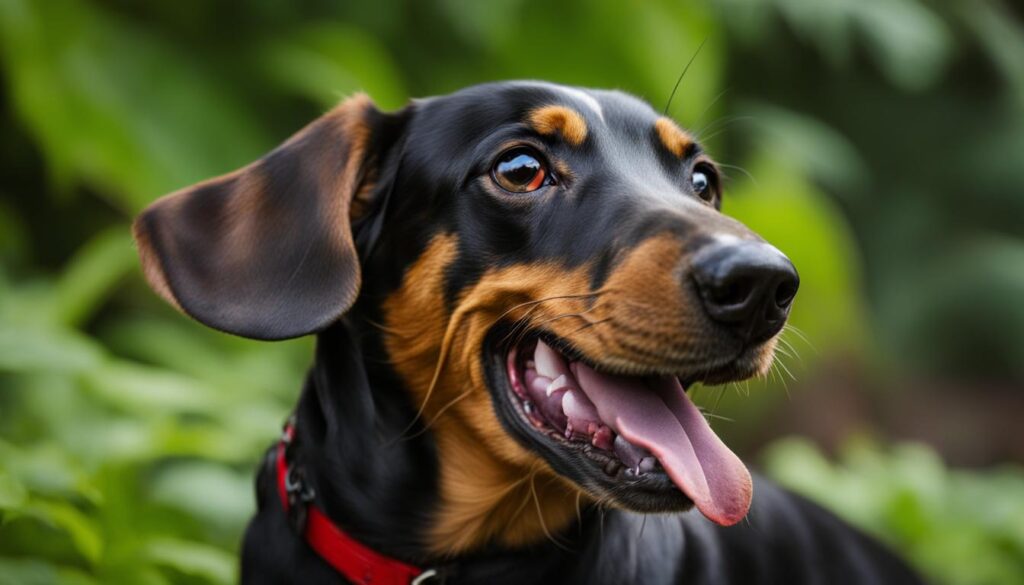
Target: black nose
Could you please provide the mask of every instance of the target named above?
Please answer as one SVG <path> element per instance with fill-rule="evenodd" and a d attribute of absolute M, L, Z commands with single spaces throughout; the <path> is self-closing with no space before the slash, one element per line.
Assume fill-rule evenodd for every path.
<path fill-rule="evenodd" d="M 707 314 L 714 320 L 730 327 L 751 343 L 758 343 L 772 337 L 783 327 L 799 285 L 799 275 L 790 260 L 774 247 L 762 242 L 735 240 L 726 242 L 720 241 L 707 245 L 696 253 L 692 260 L 692 273 Z"/>

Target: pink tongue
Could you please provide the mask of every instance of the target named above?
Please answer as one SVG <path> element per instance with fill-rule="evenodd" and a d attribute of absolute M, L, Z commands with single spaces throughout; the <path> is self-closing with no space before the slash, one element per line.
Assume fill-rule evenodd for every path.
<path fill-rule="evenodd" d="M 631 443 L 645 448 L 657 457 L 674 483 L 692 500 L 704 516 L 721 525 L 732 525 L 742 519 L 748 511 L 752 495 L 751 477 L 743 463 L 713 432 L 701 413 L 689 399 L 676 378 L 646 378 L 604 375 L 580 363 L 573 363 L 572 367 L 581 388 L 597 408 L 600 418 Z"/>

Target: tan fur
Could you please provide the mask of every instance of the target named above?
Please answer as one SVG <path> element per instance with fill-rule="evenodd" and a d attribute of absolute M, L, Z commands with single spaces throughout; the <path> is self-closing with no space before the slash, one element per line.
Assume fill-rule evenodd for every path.
<path fill-rule="evenodd" d="M 627 253 L 599 291 L 591 290 L 588 265 L 569 269 L 555 262 L 494 268 L 460 293 L 450 311 L 444 300 L 444 273 L 458 255 L 459 243 L 453 234 L 436 236 L 418 260 L 407 271 L 399 288 L 383 302 L 385 347 L 392 363 L 422 409 L 420 418 L 438 442 L 440 471 L 440 499 L 426 543 L 434 554 L 449 555 L 475 550 L 492 541 L 509 546 L 526 545 L 560 532 L 575 518 L 581 498 L 591 497 L 551 469 L 544 459 L 520 445 L 506 433 L 493 408 L 480 354 L 485 336 L 499 321 L 523 324 L 523 330 L 544 329 L 554 333 L 606 368 L 626 373 L 677 372 L 723 354 L 701 333 L 704 317 L 697 300 L 683 290 L 682 270 L 685 264 L 681 242 L 669 235 L 651 238 Z M 349 216 L 365 213 L 376 175 L 366 172 L 365 150 L 370 131 L 362 114 L 373 105 L 364 94 L 344 102 L 313 124 L 328 124 L 337 139 L 349 141 L 349 155 L 343 164 L 328 158 L 334 149 L 319 149 L 305 160 L 326 192 L 337 195 L 326 209 L 339 246 L 353 245 Z M 187 194 L 210 182 L 233 181 L 232 215 L 260 214 L 265 203 L 258 161 L 246 168 L 170 195 L 153 205 L 180 206 Z M 582 145 L 588 134 L 584 117 L 568 107 L 552 105 L 532 110 L 527 121 L 542 135 L 560 134 L 571 145 Z M 145 231 L 136 223 L 135 233 L 147 281 L 161 296 L 180 309 Z M 682 157 L 690 137 L 665 118 L 654 124 L 665 147 Z M 238 222 L 229 252 L 244 263 L 249 241 L 266 234 L 251 233 L 260 222 Z M 752 364 L 762 371 L 769 366 L 774 342 Z M 310 130 L 306 127 L 282 146 L 291 147 Z M 358 273 L 348 285 L 358 287 Z"/>
<path fill-rule="evenodd" d="M 439 447 L 441 505 L 436 511 L 427 543 L 436 554 L 454 554 L 472 550 L 492 541 L 512 546 L 532 543 L 564 528 L 575 516 L 579 489 L 554 472 L 543 459 L 508 436 L 494 411 L 481 359 L 484 337 L 498 321 L 529 323 L 528 328 L 548 329 L 607 367 L 625 372 L 677 371 L 703 364 L 717 351 L 701 330 L 703 314 L 681 287 L 682 244 L 672 236 L 650 238 L 627 255 L 599 291 L 591 291 L 587 266 L 569 270 L 555 263 L 522 265 L 490 270 L 460 294 L 450 314 L 443 300 L 444 271 L 458 255 L 458 240 L 451 234 L 436 236 L 419 260 L 407 271 L 401 287 L 384 302 L 386 349 L 400 376 L 407 382 Z"/>
<path fill-rule="evenodd" d="M 373 192 L 376 187 L 378 172 L 375 166 L 368 170 L 368 175 L 353 197 L 349 213 L 350 221 L 355 221 L 365 216 L 369 211 L 372 204 L 372 200 Z"/>
<path fill-rule="evenodd" d="M 171 291 L 170 287 L 146 232 L 139 227 L 139 223 L 135 222 L 132 227 L 133 236 L 139 253 L 142 270 L 145 279 L 154 292 L 181 313 L 185 313 Z"/>
<path fill-rule="evenodd" d="M 655 121 L 654 128 L 660 140 L 667 150 L 668 150 L 678 158 L 682 158 L 688 149 L 694 142 L 690 134 L 680 128 L 675 122 L 668 118 L 664 117 L 660 117 Z"/>
<path fill-rule="evenodd" d="M 367 148 L 371 135 L 371 129 L 367 122 L 366 113 L 375 106 L 366 94 L 358 93 L 347 99 L 312 124 L 327 122 L 334 133 L 336 142 L 348 144 L 348 155 L 340 173 L 335 161 L 328 159 L 313 163 L 318 171 L 322 192 L 334 195 L 328 200 L 335 204 L 327 207 L 328 223 L 337 229 L 335 240 L 338 245 L 355 253 L 350 210 L 364 176 L 363 170 L 367 163 Z M 361 274 L 358 270 L 346 279 L 346 284 L 355 292 L 361 287 Z M 324 148 L 317 152 L 323 156 L 330 156 L 336 149 Z M 305 130 L 288 140 L 287 145 L 300 139 Z"/>
<path fill-rule="evenodd" d="M 587 137 L 588 129 L 585 119 L 580 113 L 569 107 L 557 105 L 547 105 L 532 110 L 527 117 L 528 124 L 541 135 L 552 135 L 558 132 L 570 145 L 577 146 L 581 145 Z"/>
<path fill-rule="evenodd" d="M 428 544 L 436 554 L 454 554 L 471 550 L 493 540 L 511 546 L 527 544 L 563 529 L 575 516 L 578 493 L 538 456 L 518 445 L 505 431 L 494 412 L 480 358 L 483 337 L 510 306 L 562 290 L 585 290 L 585 281 L 577 279 L 573 285 L 559 286 L 570 279 L 552 267 L 523 266 L 489 274 L 463 294 L 451 315 L 445 310 L 442 293 L 444 268 L 455 258 L 458 243 L 452 235 L 437 236 L 416 264 L 408 270 L 401 288 L 384 302 L 386 345 L 391 361 L 413 391 L 416 403 L 424 405 L 422 418 L 436 438 L 440 452 L 441 509 L 437 510 Z M 525 315 L 526 308 L 511 315 Z"/>

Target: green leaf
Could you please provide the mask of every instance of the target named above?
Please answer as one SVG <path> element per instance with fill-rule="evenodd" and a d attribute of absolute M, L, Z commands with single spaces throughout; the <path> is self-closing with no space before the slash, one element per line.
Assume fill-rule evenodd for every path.
<path fill-rule="evenodd" d="M 908 0 L 897 2 L 890 0 L 855 0 L 850 2 L 851 11 L 862 37 L 866 39 L 877 64 L 892 82 L 908 90 L 921 90 L 932 86 L 938 81 L 951 57 L 954 39 L 945 22 L 928 6 L 918 1 Z"/>
<path fill-rule="evenodd" d="M 10 207 L 2 200 L 11 196 L 0 190 L 0 262 L 0 280 L 2 280 L 4 271 L 2 265 L 7 264 L 15 265 L 26 258 L 30 242 L 25 227 L 20 219 Z"/>
<path fill-rule="evenodd" d="M 954 40 L 950 30 L 932 8 L 916 0 L 834 0 L 826 2 L 806 2 L 799 0 L 772 0 L 773 4 L 785 20 L 802 37 L 815 44 L 835 68 L 849 66 L 854 54 L 854 39 L 860 38 L 874 57 L 877 65 L 891 82 L 906 90 L 920 90 L 935 84 L 951 56 Z M 742 5 L 733 1 L 734 9 L 742 9 Z"/>
<path fill-rule="evenodd" d="M 338 23 L 318 23 L 296 31 L 285 40 L 270 45 L 261 56 L 260 63 L 276 85 L 292 89 L 301 95 L 313 98 L 327 109 L 343 98 L 357 91 L 366 91 L 381 108 L 390 109 L 400 107 L 407 97 L 397 70 L 385 46 L 364 31 Z"/>
<path fill-rule="evenodd" d="M 21 372 L 41 371 L 50 372 L 77 372 L 96 367 L 103 359 L 104 350 L 89 337 L 70 330 L 7 324 L 0 324 L 0 371 Z"/>
<path fill-rule="evenodd" d="M 1013 467 L 983 474 L 948 470 L 930 448 L 921 445 L 905 444 L 884 450 L 876 442 L 864 439 L 852 441 L 843 448 L 838 462 L 828 461 L 815 446 L 805 439 L 788 439 L 771 445 L 763 459 L 767 473 L 783 484 L 816 500 L 906 553 L 913 562 L 927 571 L 935 582 L 968 585 L 1023 583 L 1024 536 L 1024 469 Z"/>
<path fill-rule="evenodd" d="M 0 510 L 19 510 L 27 498 L 27 490 L 17 478 L 0 468 Z M 1 459 L 0 463 L 5 463 Z"/>
<path fill-rule="evenodd" d="M 24 447 L 17 447 L 0 439 L 0 464 L 5 469 L 0 472 L 0 478 L 6 473 L 34 495 L 42 495 L 54 498 L 83 499 L 93 504 L 100 504 L 102 497 L 88 474 L 70 452 L 56 441 L 38 441 Z"/>
<path fill-rule="evenodd" d="M 162 193 L 241 166 L 268 149 L 270 142 L 255 124 L 257 116 L 245 115 L 248 103 L 232 95 L 217 78 L 205 70 L 199 56 L 189 56 L 184 48 L 168 46 L 137 24 L 129 27 L 92 4 L 76 0 L 34 2 L 8 0 L 0 4 L 0 53 L 17 114 L 43 149 L 55 182 L 66 187 L 81 183 L 89 185 L 127 213 L 133 213 Z"/>
<path fill-rule="evenodd" d="M 0 558 L 0 585 L 97 585 L 99 582 L 77 569 L 69 568 L 38 560 L 30 559 L 16 559 Z"/>
<path fill-rule="evenodd" d="M 138 261 L 130 234 L 126 228 L 118 227 L 99 233 L 82 246 L 64 269 L 57 283 L 53 312 L 56 322 L 70 326 L 79 325 L 93 313 L 111 290 L 124 276 L 135 269 Z"/>
<path fill-rule="evenodd" d="M 771 152 L 773 157 L 791 162 L 792 169 L 819 181 L 828 187 L 841 192 L 856 192 L 864 189 L 870 176 L 868 168 L 861 155 L 846 137 L 823 123 L 808 116 L 761 103 L 748 102 L 739 105 L 738 110 L 754 121 L 749 126 L 756 147 L 762 152 Z"/>
<path fill-rule="evenodd" d="M 238 496 L 251 490 L 253 480 L 249 470 L 240 473 L 224 467 L 207 462 L 194 461 L 178 463 L 160 470 L 152 484 L 152 496 L 154 500 L 189 513 L 204 523 L 240 530 L 253 512 L 253 502 L 251 498 Z"/>
<path fill-rule="evenodd" d="M 147 542 L 144 548 L 144 554 L 153 562 L 173 569 L 190 576 L 204 578 L 210 582 L 227 584 L 236 582 L 236 561 L 233 555 L 220 549 L 206 545 L 172 538 L 154 538 Z"/>
<path fill-rule="evenodd" d="M 212 412 L 221 402 L 221 395 L 197 380 L 173 372 L 124 361 L 111 361 L 86 372 L 83 379 L 96 396 L 101 397 L 110 404 L 119 408 L 143 414 L 165 414 L 173 412 Z"/>
<path fill-rule="evenodd" d="M 988 53 L 991 59 L 1014 88 L 1017 105 L 1024 105 L 1024 33 L 1016 20 L 1009 12 L 1009 6 L 999 3 L 970 3 L 957 5 L 957 14 L 974 30 L 977 41 Z"/>
<path fill-rule="evenodd" d="M 61 530 L 69 536 L 76 549 L 85 559 L 94 564 L 98 561 L 103 551 L 103 540 L 100 529 L 92 519 L 73 506 L 62 502 L 39 500 L 33 500 L 22 508 L 21 513 L 26 516 L 35 518 L 53 527 Z"/>

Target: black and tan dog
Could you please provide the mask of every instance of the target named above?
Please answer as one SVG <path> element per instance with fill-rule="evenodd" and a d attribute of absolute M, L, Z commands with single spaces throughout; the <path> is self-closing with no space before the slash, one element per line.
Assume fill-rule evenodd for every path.
<path fill-rule="evenodd" d="M 318 333 L 317 355 L 285 439 L 270 450 L 257 482 L 259 510 L 245 536 L 241 578 L 250 583 L 398 583 L 442 581 L 453 583 L 915 583 L 917 578 L 886 550 L 809 502 L 751 476 L 736 456 L 717 438 L 684 391 L 690 383 L 738 380 L 765 373 L 797 290 L 798 276 L 788 259 L 741 224 L 719 213 L 720 183 L 715 165 L 686 131 L 628 94 L 513 81 L 473 87 L 448 96 L 415 101 L 397 113 L 381 113 L 362 95 L 347 100 L 254 164 L 160 199 L 137 219 L 135 233 L 146 277 L 163 298 L 207 326 L 251 338 L 273 340 Z"/>

